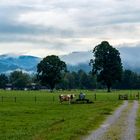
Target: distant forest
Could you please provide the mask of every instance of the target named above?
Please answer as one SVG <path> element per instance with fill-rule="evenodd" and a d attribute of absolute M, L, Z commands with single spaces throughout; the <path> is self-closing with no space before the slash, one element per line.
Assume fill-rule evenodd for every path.
<path fill-rule="evenodd" d="M 87 73 L 85 71 L 81 70 L 77 71 L 79 72 L 66 72 L 63 76 L 62 81 L 61 79 L 60 83 L 55 86 L 56 89 L 95 89 L 102 89 L 106 88 L 104 84 L 104 83 L 97 82 L 97 80 L 96 76 L 93 76 L 91 72 Z M 15 71 L 8 75 L 2 74 L 0 74 L 0 88 L 3 89 L 4 89 L 10 86 L 14 88 L 15 89 L 23 89 L 27 88 L 32 89 L 39 89 L 45 86 L 42 85 L 38 82 L 37 77 L 36 75 L 30 75 L 21 71 Z M 130 70 L 124 70 L 122 75 L 122 79 L 121 82 L 115 82 L 112 88 L 115 89 L 139 89 L 140 87 L 140 74 L 134 72 Z M 45 88 L 49 88 L 47 87 L 45 87 Z M 36 87 L 31 87 L 34 86 Z"/>
<path fill-rule="evenodd" d="M 88 74 L 82 70 L 77 71 L 79 72 L 68 72 L 64 77 L 60 84 L 57 85 L 57 88 L 64 89 L 103 89 L 107 87 L 103 84 L 105 83 L 97 82 L 97 79 L 95 75 L 94 77 L 90 71 Z M 135 73 L 130 70 L 124 70 L 122 75 L 122 79 L 121 82 L 118 82 L 114 83 L 114 84 L 112 88 L 115 89 L 139 89 L 140 87 L 140 74 Z"/>

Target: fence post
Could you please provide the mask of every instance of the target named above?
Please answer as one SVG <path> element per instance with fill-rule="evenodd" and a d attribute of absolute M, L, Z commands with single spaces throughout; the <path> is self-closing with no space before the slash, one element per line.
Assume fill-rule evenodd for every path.
<path fill-rule="evenodd" d="M 130 93 L 130 100 L 132 100 L 133 96 L 132 98 L 132 93 Z"/>
<path fill-rule="evenodd" d="M 54 94 L 53 96 L 53 103 L 55 101 Z"/>
<path fill-rule="evenodd" d="M 17 101 L 16 96 L 14 99 L 14 100 L 16 104 L 16 99 Z"/>
<path fill-rule="evenodd" d="M 95 102 L 97 98 L 96 97 L 96 92 L 94 95 L 95 98 Z"/>
<path fill-rule="evenodd" d="M 36 96 L 35 95 L 35 104 L 37 100 Z"/>

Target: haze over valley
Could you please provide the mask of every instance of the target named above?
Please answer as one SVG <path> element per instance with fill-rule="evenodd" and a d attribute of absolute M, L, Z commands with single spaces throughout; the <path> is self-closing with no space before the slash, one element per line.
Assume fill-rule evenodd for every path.
<path fill-rule="evenodd" d="M 0 55 L 0 72 L 3 73 L 8 73 L 15 70 L 22 70 L 29 73 L 35 73 L 37 64 L 39 63 L 42 58 L 33 56 L 26 55 L 22 55 L 6 54 L 4 55 Z M 68 70 L 73 71 L 77 71 L 81 69 L 87 72 L 88 72 L 92 69 L 91 68 L 89 65 L 90 59 L 94 57 L 93 56 L 92 51 L 78 51 L 80 52 L 75 52 L 65 55 L 60 55 L 59 57 L 64 61 L 65 61 L 68 67 Z M 140 56 L 139 58 L 140 47 L 136 46 L 134 47 L 120 47 L 118 48 L 120 52 L 124 69 L 129 69 L 136 72 L 140 72 Z"/>

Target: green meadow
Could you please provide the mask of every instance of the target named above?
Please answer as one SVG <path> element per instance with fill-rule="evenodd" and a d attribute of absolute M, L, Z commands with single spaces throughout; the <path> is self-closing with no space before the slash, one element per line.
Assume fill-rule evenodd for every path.
<path fill-rule="evenodd" d="M 139 91 L 115 91 L 115 90 L 110 93 L 103 91 L 99 90 L 95 91 L 81 90 L 86 94 L 86 98 L 87 98 L 94 102 L 91 104 L 68 104 L 68 102 L 59 103 L 59 94 L 76 94 L 77 99 L 80 92 L 80 90 L 64 91 L 55 91 L 51 93 L 47 91 L 5 91 L 1 90 L 0 93 L 0 140 L 77 140 L 88 134 L 92 130 L 98 128 L 101 123 L 120 105 L 121 105 L 123 101 L 118 100 L 118 94 L 128 94 L 131 99 L 133 99 L 135 95 Z M 140 126 L 140 120 L 137 118 L 137 126 Z M 96 93 L 96 99 L 94 98 Z"/>

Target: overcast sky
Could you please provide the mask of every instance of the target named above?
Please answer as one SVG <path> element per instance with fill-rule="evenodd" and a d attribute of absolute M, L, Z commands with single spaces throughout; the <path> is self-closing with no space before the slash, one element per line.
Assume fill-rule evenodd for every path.
<path fill-rule="evenodd" d="M 140 43 L 140 0 L 0 0 L 0 54 L 11 53 L 24 54 L 29 55 L 33 55 L 43 57 L 47 55 L 54 54 L 58 55 L 62 54 L 66 54 L 75 51 L 83 51 L 90 50 L 102 41 L 105 40 L 109 41 L 111 45 L 116 46 L 123 46 L 123 44 L 128 44 L 128 46 L 133 46 Z"/>

